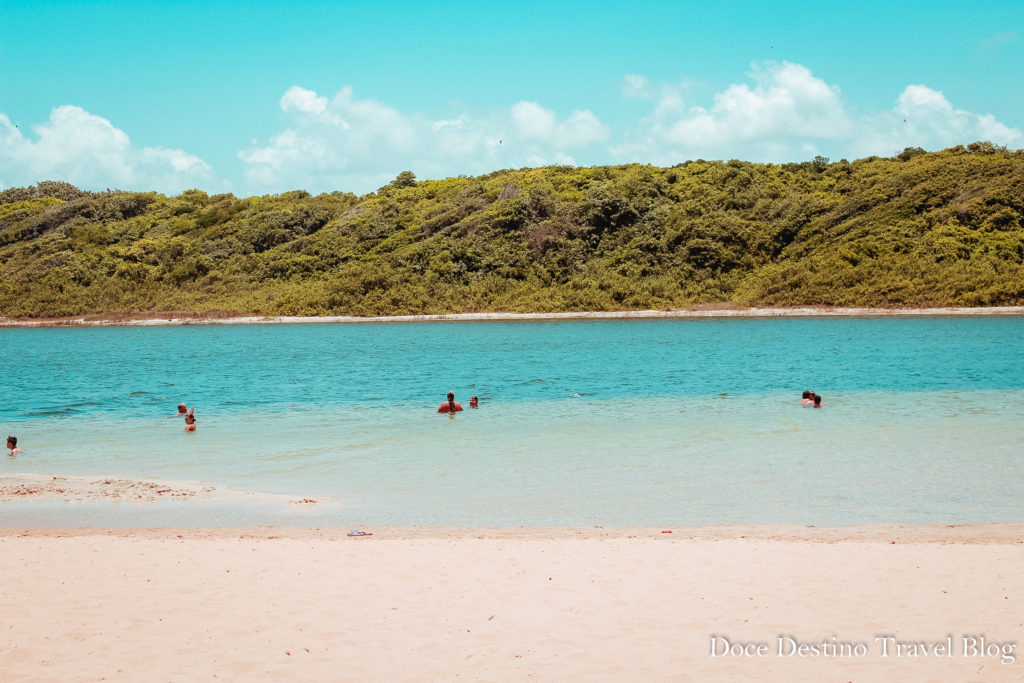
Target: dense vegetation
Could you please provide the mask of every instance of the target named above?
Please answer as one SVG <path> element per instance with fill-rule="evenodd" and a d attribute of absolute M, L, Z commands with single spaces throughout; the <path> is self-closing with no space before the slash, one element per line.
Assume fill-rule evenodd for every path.
<path fill-rule="evenodd" d="M 315 315 L 429 313 L 484 311 L 558 311 L 668 308 L 723 301 L 741 305 L 975 306 L 1024 304 L 1024 151 L 1011 152 L 983 142 L 932 153 L 910 148 L 895 157 L 779 165 L 697 160 L 667 168 L 638 165 L 586 168 L 560 167 L 499 171 L 482 177 L 421 181 L 405 171 L 389 185 L 363 197 L 337 192 L 315 196 L 303 191 L 242 199 L 190 190 L 172 198 L 155 193 L 85 192 L 63 182 L 0 191 L 0 316 L 59 316 L 93 313 L 169 311 Z"/>

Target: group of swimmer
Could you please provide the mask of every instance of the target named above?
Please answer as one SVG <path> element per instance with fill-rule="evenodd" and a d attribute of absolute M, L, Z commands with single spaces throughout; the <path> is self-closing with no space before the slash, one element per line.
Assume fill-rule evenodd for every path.
<path fill-rule="evenodd" d="M 195 407 L 190 408 L 184 403 L 179 403 L 177 415 L 184 418 L 186 432 L 196 432 L 196 418 L 194 414 Z M 439 405 L 436 413 L 447 413 L 451 414 L 463 411 L 463 406 L 454 400 L 454 392 L 448 391 L 447 400 Z M 807 390 L 802 393 L 801 404 L 818 408 L 822 407 L 822 397 L 814 392 Z M 11 457 L 24 452 L 17 444 L 17 436 L 7 436 L 7 448 Z M 469 405 L 471 409 L 479 409 L 479 399 L 475 395 L 470 398 Z"/>
<path fill-rule="evenodd" d="M 186 432 L 196 432 L 196 418 L 194 413 L 195 407 L 189 408 L 186 403 L 179 403 L 177 407 L 177 415 L 184 418 Z M 437 413 L 456 413 L 464 410 L 463 406 L 454 400 L 454 392 L 447 392 L 447 400 L 439 405 Z M 8 439 L 8 448 L 11 449 L 11 455 L 18 453 L 22 452 L 21 449 L 16 449 L 17 439 L 11 435 Z M 475 409 L 479 408 L 479 398 L 475 395 L 470 398 L 469 404 L 470 408 Z"/>
<path fill-rule="evenodd" d="M 802 392 L 801 404 L 805 406 L 812 406 L 815 408 L 819 408 L 823 405 L 821 396 L 812 391 L 806 390 Z"/>
<path fill-rule="evenodd" d="M 177 409 L 177 416 L 182 416 L 184 419 L 186 432 L 196 432 L 196 418 L 194 414 L 195 407 L 190 408 L 184 403 L 179 403 Z M 463 406 L 454 400 L 454 392 L 447 392 L 447 400 L 439 405 L 437 413 L 456 413 L 464 410 Z M 475 395 L 470 398 L 469 407 L 476 410 L 479 406 L 479 398 Z M 8 437 L 8 448 L 13 450 L 12 441 L 16 445 L 16 437 Z M 12 450 L 12 455 L 16 454 Z M 21 452 L 19 448 L 17 452 Z"/>
<path fill-rule="evenodd" d="M 184 416 L 185 425 L 185 432 L 196 432 L 196 419 L 194 413 L 194 406 L 188 409 L 185 403 L 179 403 L 177 416 Z"/>
<path fill-rule="evenodd" d="M 184 419 L 186 432 L 196 432 L 196 418 L 194 414 L 195 407 L 190 408 L 184 403 L 179 403 L 177 407 L 177 416 L 182 416 Z M 454 400 L 454 392 L 448 392 L 446 401 L 440 404 L 437 410 L 438 413 L 454 413 L 463 411 L 464 409 L 462 405 Z M 470 398 L 469 405 L 471 409 L 479 409 L 479 398 L 475 395 Z M 8 438 L 8 448 L 12 450 L 11 456 L 15 454 L 14 450 L 17 440 L 12 436 Z M 22 452 L 18 448 L 17 452 Z"/>
<path fill-rule="evenodd" d="M 456 413 L 464 410 L 463 406 L 454 400 L 454 392 L 449 391 L 447 394 L 447 399 L 445 402 L 441 403 L 437 410 L 438 413 Z M 469 407 L 476 410 L 479 406 L 478 397 L 474 395 L 470 397 Z"/>

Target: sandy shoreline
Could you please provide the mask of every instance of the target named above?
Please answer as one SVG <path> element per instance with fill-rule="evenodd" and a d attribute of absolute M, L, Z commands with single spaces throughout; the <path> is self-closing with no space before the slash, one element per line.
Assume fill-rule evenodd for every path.
<path fill-rule="evenodd" d="M 373 535 L 371 540 L 581 540 L 648 539 L 664 542 L 741 540 L 822 543 L 954 544 L 975 545 L 1024 545 L 1024 522 L 950 525 L 868 524 L 839 527 L 820 527 L 790 524 L 745 524 L 680 527 L 667 526 L 491 527 L 464 527 L 429 525 L 363 527 Z M 243 539 L 336 541 L 345 539 L 348 527 L 266 526 L 238 527 L 93 528 L 25 528 L 0 526 L 0 537 L 62 538 L 100 536 L 123 538 L 215 540 Z"/>
<path fill-rule="evenodd" d="M 840 529 L 744 526 L 662 530 L 651 527 L 539 529 L 380 528 L 370 537 L 348 538 L 344 529 L 259 528 L 122 530 L 0 530 L 0 609 L 7 619 L 0 629 L 0 667 L 7 680 L 448 680 L 689 680 L 870 681 L 1021 680 L 1024 670 L 1016 644 L 1024 640 L 1024 523 L 944 527 L 869 526 Z M 790 647 L 837 642 L 864 646 L 861 655 L 797 655 Z M 749 654 L 710 656 L 713 643 L 750 643 Z M 895 654 L 896 642 L 929 643 L 929 653 Z M 932 647 L 950 644 L 949 655 Z"/>
<path fill-rule="evenodd" d="M 323 503 L 327 500 L 267 493 L 236 490 L 228 487 L 206 485 L 196 482 L 184 482 L 129 478 L 114 476 L 86 476 L 51 474 L 20 473 L 0 475 L 0 504 L 16 502 L 122 502 L 142 505 L 168 500 L 207 502 L 271 502 L 306 505 Z"/>
<path fill-rule="evenodd" d="M 376 317 L 340 316 L 307 317 L 295 316 L 262 316 L 206 317 L 200 314 L 127 314 L 114 318 L 96 315 L 56 318 L 0 318 L 0 328 L 43 327 L 230 325 L 261 324 L 360 324 L 396 322 L 400 323 L 442 321 L 522 321 L 590 319 L 729 318 L 802 317 L 944 316 L 1024 316 L 1024 306 L 992 307 L 876 308 L 835 307 L 739 308 L 716 307 L 712 306 L 684 309 L 598 312 L 530 313 L 475 313 L 385 316 Z"/>

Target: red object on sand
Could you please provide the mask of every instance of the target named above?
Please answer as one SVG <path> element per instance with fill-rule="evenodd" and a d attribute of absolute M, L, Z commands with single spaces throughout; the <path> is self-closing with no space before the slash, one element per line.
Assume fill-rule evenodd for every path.
<path fill-rule="evenodd" d="M 673 532 L 670 530 L 662 530 L 661 533 L 664 534 L 669 534 Z"/>

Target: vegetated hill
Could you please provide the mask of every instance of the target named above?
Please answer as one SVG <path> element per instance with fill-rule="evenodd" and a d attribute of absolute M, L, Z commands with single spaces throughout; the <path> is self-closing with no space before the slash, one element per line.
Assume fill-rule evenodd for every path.
<path fill-rule="evenodd" d="M 755 305 L 926 306 L 1024 304 L 1024 151 L 1011 152 L 984 142 L 932 153 L 910 148 L 896 157 L 830 163 L 825 159 L 787 165 L 694 161 L 667 168 L 638 165 L 587 168 L 557 167 L 501 171 L 484 176 L 418 182 L 406 171 L 381 190 L 362 197 L 338 192 L 313 196 L 303 191 L 244 199 L 192 190 L 172 198 L 153 193 L 85 193 L 63 182 L 0 191 L 0 316 L 60 316 L 94 313 L 173 311 L 303 315 L 346 314 L 371 315 L 498 311 L 565 311 L 669 308 L 715 302 Z"/>

